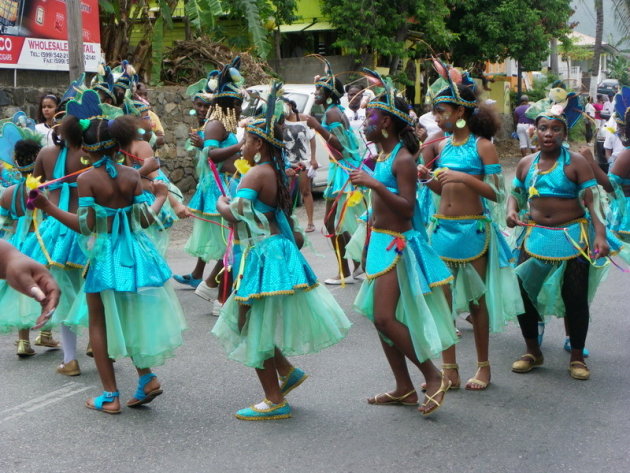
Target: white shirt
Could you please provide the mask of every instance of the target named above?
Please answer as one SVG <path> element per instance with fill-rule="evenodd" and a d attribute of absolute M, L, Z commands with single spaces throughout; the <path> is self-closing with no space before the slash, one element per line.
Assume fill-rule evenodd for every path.
<path fill-rule="evenodd" d="M 367 142 L 363 132 L 363 125 L 366 118 L 366 109 L 361 107 L 354 111 L 349 108 L 344 108 L 344 112 L 349 121 L 350 126 L 354 132 L 359 143 L 359 150 L 362 157 L 364 156 Z M 378 154 L 377 147 L 373 144 L 368 144 L 367 146 L 371 154 L 375 156 Z"/>
<path fill-rule="evenodd" d="M 608 133 L 604 142 L 604 148 L 612 151 L 611 157 L 609 159 L 609 163 L 613 164 L 618 156 L 625 148 L 619 136 L 615 133 Z"/>
<path fill-rule="evenodd" d="M 54 142 L 52 136 L 52 128 L 48 127 L 45 123 L 40 123 L 35 125 L 35 128 L 37 132 L 46 138 L 46 142 L 43 146 L 49 146 L 54 145 Z"/>
<path fill-rule="evenodd" d="M 585 106 L 585 111 L 589 116 L 594 118 L 596 110 L 595 109 L 592 103 L 587 103 Z"/>
<path fill-rule="evenodd" d="M 420 116 L 418 120 L 421 125 L 427 130 L 427 136 L 430 136 L 436 133 L 441 131 L 440 127 L 436 123 L 432 110 Z"/>

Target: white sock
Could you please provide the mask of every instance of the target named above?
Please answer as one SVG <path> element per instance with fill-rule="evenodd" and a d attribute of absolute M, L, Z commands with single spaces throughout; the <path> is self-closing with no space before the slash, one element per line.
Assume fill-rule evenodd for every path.
<path fill-rule="evenodd" d="M 68 326 L 61 324 L 61 336 L 62 346 L 64 354 L 64 364 L 76 359 L 76 349 L 77 337 L 75 333 Z"/>

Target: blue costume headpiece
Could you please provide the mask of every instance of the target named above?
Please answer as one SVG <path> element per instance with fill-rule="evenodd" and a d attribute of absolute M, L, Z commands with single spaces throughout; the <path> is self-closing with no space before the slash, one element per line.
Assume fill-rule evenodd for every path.
<path fill-rule="evenodd" d="M 230 63 L 225 65 L 221 70 L 214 70 L 209 72 L 205 86 L 201 89 L 197 89 L 197 93 L 203 91 L 204 94 L 211 94 L 213 99 L 227 97 L 243 100 L 243 95 L 242 91 L 245 81 L 239 71 L 241 62 L 240 56 L 236 56 Z M 197 84 L 201 84 L 200 80 Z"/>
<path fill-rule="evenodd" d="M 0 159 L 12 167 L 21 172 L 30 172 L 34 167 L 34 163 L 24 167 L 20 167 L 14 159 L 14 151 L 16 144 L 20 141 L 27 140 L 36 142 L 41 146 L 44 141 L 44 137 L 33 129 L 19 126 L 12 121 L 6 121 L 0 125 Z"/>
<path fill-rule="evenodd" d="M 565 85 L 560 81 L 553 82 L 546 98 L 540 100 L 529 107 L 525 113 L 527 117 L 536 121 L 540 118 L 545 118 L 558 120 L 564 123 L 568 131 L 579 122 L 583 115 L 581 106 L 578 95 L 574 92 L 568 92 Z"/>
<path fill-rule="evenodd" d="M 459 93 L 458 84 L 470 87 L 474 92 L 475 84 L 468 72 L 461 73 L 458 69 L 449 66 L 438 59 L 434 57 L 433 64 L 435 69 L 439 76 L 438 80 L 431 85 L 430 92 L 433 97 L 433 105 L 440 103 L 449 103 L 467 108 L 473 109 L 478 106 L 477 100 L 470 101 L 462 98 Z"/>
<path fill-rule="evenodd" d="M 371 101 L 367 104 L 367 108 L 377 108 L 390 114 L 409 125 L 413 126 L 414 122 L 411 116 L 406 112 L 404 112 L 396 108 L 395 103 L 397 92 L 390 77 L 384 79 L 379 73 L 366 68 L 362 68 L 364 73 L 372 84 L 383 89 L 381 92 L 377 94 L 376 98 Z"/>
<path fill-rule="evenodd" d="M 318 59 L 324 63 L 324 76 L 319 76 L 315 82 L 315 86 L 324 88 L 328 90 L 335 96 L 339 98 L 344 94 L 335 88 L 335 76 L 332 69 L 330 62 L 323 56 L 318 54 L 312 54 L 308 57 L 314 57 Z"/>
<path fill-rule="evenodd" d="M 281 91 L 282 83 L 276 80 L 271 86 L 269 94 L 266 103 L 266 110 L 264 116 L 249 123 L 246 127 L 246 131 L 254 134 L 277 148 L 284 148 L 284 143 L 274 137 L 274 129 L 275 125 L 280 118 L 284 107 L 282 102 L 278 100 L 282 93 Z"/>
<path fill-rule="evenodd" d="M 630 106 L 630 87 L 623 86 L 619 92 L 615 95 L 614 116 L 613 114 L 615 120 L 618 125 L 622 126 L 626 126 L 626 114 Z"/>

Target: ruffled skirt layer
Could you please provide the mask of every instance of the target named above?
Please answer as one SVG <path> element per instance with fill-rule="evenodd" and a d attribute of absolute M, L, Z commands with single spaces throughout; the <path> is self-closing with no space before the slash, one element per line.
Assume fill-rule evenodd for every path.
<path fill-rule="evenodd" d="M 167 359 L 174 356 L 175 349 L 183 344 L 182 332 L 187 328 L 182 308 L 176 295 L 168 281 L 164 286 L 141 288 L 137 293 L 129 292 L 118 292 L 107 290 L 100 293 L 104 308 L 109 358 L 116 359 L 130 357 L 137 368 L 150 368 L 164 364 Z M 84 296 L 77 299 L 65 323 L 76 330 L 80 327 L 88 327 L 89 316 Z"/>
<path fill-rule="evenodd" d="M 396 271 L 400 293 L 395 315 L 396 319 L 408 328 L 417 358 L 422 362 L 440 355 L 443 351 L 458 342 L 449 306 L 441 286 L 449 283 L 452 279 L 450 272 L 420 234 L 413 230 L 401 234 L 381 233 L 375 228 L 371 235 L 368 249 L 367 278 L 363 283 L 354 303 L 355 309 L 374 322 L 374 303 L 376 283 L 378 277 L 392 270 Z M 386 336 L 379 334 L 387 344 L 393 344 Z M 395 249 L 396 241 L 400 242 L 398 253 Z"/>
<path fill-rule="evenodd" d="M 496 226 L 486 218 L 481 216 L 472 218 L 447 218 L 440 216 L 434 216 L 435 223 L 432 229 L 431 240 L 432 245 L 441 258 L 448 264 L 455 278 L 452 293 L 453 308 L 456 313 L 469 312 L 470 303 L 477 304 L 480 298 L 484 297 L 488 311 L 490 332 L 501 332 L 509 322 L 524 312 L 523 304 L 516 274 L 512 264 L 512 251 Z M 471 263 L 487 254 L 486 275 L 484 281 Z"/>

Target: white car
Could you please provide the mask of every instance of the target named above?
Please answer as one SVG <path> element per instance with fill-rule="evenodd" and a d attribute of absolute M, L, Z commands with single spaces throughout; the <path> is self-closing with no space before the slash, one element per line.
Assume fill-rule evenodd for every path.
<path fill-rule="evenodd" d="M 284 84 L 282 88 L 286 97 L 296 103 L 299 112 L 302 113 L 315 116 L 320 122 L 324 111 L 323 107 L 315 104 L 314 94 L 315 90 L 314 84 Z M 313 180 L 313 190 L 320 191 L 326 186 L 329 163 L 328 153 L 323 141 L 318 135 L 316 138 L 316 158 L 319 165 Z M 246 98 L 243 104 L 242 116 L 252 116 L 261 105 L 259 99 L 250 100 Z M 264 98 L 269 91 L 270 85 L 258 85 L 247 88 L 250 91 L 256 91 Z M 242 134 L 242 129 L 239 128 L 239 134 Z"/>

